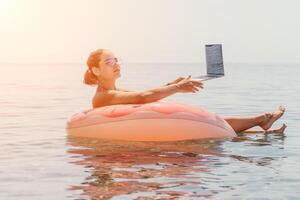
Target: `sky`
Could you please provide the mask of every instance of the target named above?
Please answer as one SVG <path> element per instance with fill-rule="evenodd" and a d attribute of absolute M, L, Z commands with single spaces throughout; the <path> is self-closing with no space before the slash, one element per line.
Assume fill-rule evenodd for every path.
<path fill-rule="evenodd" d="M 300 0 L 294 0 L 146 0 L 0 0 L 0 63 L 85 63 L 90 52 L 99 48 L 110 49 L 126 62 L 169 62 L 173 63 L 192 62 L 205 62 L 204 44 L 221 43 L 223 47 L 224 61 L 234 63 L 300 63 L 299 49 L 300 45 Z"/>

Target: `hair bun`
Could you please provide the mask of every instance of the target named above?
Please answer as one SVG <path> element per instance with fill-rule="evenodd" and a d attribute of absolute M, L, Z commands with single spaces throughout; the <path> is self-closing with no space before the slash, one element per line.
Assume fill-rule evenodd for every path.
<path fill-rule="evenodd" d="M 84 76 L 84 83 L 90 85 L 94 85 L 98 84 L 98 80 L 96 75 L 91 71 L 92 67 L 97 67 L 101 57 L 102 52 L 103 54 L 104 49 L 99 49 L 90 53 L 90 54 L 86 62 L 88 68 L 85 73 Z"/>

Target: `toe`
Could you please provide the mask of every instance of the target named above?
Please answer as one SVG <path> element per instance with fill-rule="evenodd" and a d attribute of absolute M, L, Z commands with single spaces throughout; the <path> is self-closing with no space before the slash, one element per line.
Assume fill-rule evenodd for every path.
<path fill-rule="evenodd" d="M 283 112 L 285 112 L 285 108 L 286 109 L 282 104 L 280 107 L 279 105 L 279 110 Z"/>

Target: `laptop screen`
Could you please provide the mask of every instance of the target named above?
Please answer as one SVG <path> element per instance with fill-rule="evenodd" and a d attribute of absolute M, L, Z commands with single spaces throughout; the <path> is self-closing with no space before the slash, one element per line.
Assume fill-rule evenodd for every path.
<path fill-rule="evenodd" d="M 224 74 L 224 68 L 222 50 L 222 45 L 220 44 L 209 44 L 205 45 L 206 56 L 207 74 L 210 75 L 219 75 L 223 76 Z"/>

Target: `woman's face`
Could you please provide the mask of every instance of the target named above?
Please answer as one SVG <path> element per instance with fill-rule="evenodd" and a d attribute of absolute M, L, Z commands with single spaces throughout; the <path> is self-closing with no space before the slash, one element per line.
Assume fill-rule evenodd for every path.
<path fill-rule="evenodd" d="M 100 61 L 99 64 L 100 69 L 99 71 L 100 77 L 107 79 L 116 79 L 120 77 L 121 76 L 120 71 L 120 61 L 116 58 L 112 52 L 105 50 L 101 55 Z"/>

